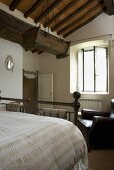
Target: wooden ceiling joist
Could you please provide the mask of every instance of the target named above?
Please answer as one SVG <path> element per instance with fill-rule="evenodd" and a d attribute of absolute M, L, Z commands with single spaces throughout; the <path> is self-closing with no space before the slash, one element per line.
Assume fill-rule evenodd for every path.
<path fill-rule="evenodd" d="M 52 31 L 56 31 L 56 34 L 65 36 L 68 35 L 74 31 L 76 31 L 84 25 L 91 21 L 91 17 L 93 21 L 94 15 L 97 16 L 97 13 L 100 15 L 100 14 L 99 10 L 96 14 L 95 8 L 98 4 L 101 5 L 101 1 L 104 4 L 105 8 L 103 8 L 103 12 L 105 12 L 109 15 L 113 15 L 114 13 L 114 0 L 29 0 L 31 1 L 23 0 L 0 0 L 0 2 L 8 6 L 11 11 L 12 9 L 12 11 L 16 9 L 23 13 L 23 14 L 25 18 L 29 17 L 33 19 L 34 23 L 41 23 L 44 28 L 48 27 Z M 12 17 L 13 16 L 7 16 L 0 11 L 0 31 L 2 36 L 7 37 L 8 35 L 8 31 L 12 31 L 10 35 L 17 34 L 17 37 L 25 31 L 32 27 L 20 21 L 19 20 L 19 24 L 15 17 L 15 22 Z M 15 41 L 17 40 L 13 37 L 9 37 Z M 8 28 L 3 28 L 5 27 L 6 24 Z M 93 9 L 93 15 L 92 13 L 91 15 L 92 11 Z"/>
<path fill-rule="evenodd" d="M 91 15 L 91 13 L 94 13 L 96 9 L 100 7 L 104 7 L 104 3 L 102 2 L 98 4 L 92 8 L 87 12 L 85 13 L 80 17 L 74 21 L 66 27 L 59 31 L 58 34 L 65 34 L 65 32 L 67 32 L 71 29 L 73 29 L 71 28 L 75 25 L 79 25 L 81 20 L 82 22 L 83 20 Z"/>
<path fill-rule="evenodd" d="M 45 0 L 37 0 L 32 6 L 31 8 L 24 13 L 24 17 L 26 18 L 32 14 Z"/>
<path fill-rule="evenodd" d="M 17 8 L 18 4 L 23 0 L 13 0 L 9 7 L 10 10 L 13 11 Z"/>
<path fill-rule="evenodd" d="M 59 28 L 64 24 L 69 22 L 72 18 L 76 17 L 80 12 L 86 8 L 87 8 L 96 0 L 92 0 L 90 1 L 89 1 L 77 10 L 73 13 L 71 14 L 66 18 L 56 25 L 51 28 L 52 31 L 55 31 Z"/>
<path fill-rule="evenodd" d="M 62 10 L 50 20 L 45 23 L 44 26 L 44 27 L 48 27 L 49 25 L 57 20 L 57 18 L 61 17 L 61 15 L 62 15 L 67 11 L 73 6 L 76 5 L 77 2 L 79 2 L 79 0 L 74 0 L 69 4 Z"/>
<path fill-rule="evenodd" d="M 112 0 L 104 0 L 104 2 L 106 6 L 106 11 L 105 12 L 109 15 L 114 15 L 114 1 Z"/>
<path fill-rule="evenodd" d="M 77 27 L 71 30 L 62 36 L 65 38 L 71 34 L 79 29 L 87 24 L 93 20 L 103 12 L 103 10 L 100 11 L 95 15 L 85 22 L 81 24 Z"/>
<path fill-rule="evenodd" d="M 53 4 L 48 7 L 50 8 L 48 8 L 39 16 L 35 19 L 35 23 L 38 23 L 42 18 L 46 16 L 58 5 L 59 5 L 60 2 L 61 4 L 61 0 L 56 0 Z M 47 16 L 47 18 L 48 18 L 48 17 Z"/>

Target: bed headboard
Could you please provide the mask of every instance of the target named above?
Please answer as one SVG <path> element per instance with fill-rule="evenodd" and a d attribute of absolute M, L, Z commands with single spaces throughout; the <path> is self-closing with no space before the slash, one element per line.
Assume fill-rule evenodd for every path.
<path fill-rule="evenodd" d="M 27 103 L 32 102 L 36 102 L 40 104 L 57 105 L 56 106 L 60 105 L 58 106 L 66 106 L 73 107 L 74 113 L 74 124 L 77 124 L 78 111 L 80 107 L 80 104 L 78 100 L 81 96 L 82 95 L 78 92 L 74 92 L 73 95 L 73 97 L 74 101 L 70 103 L 63 102 L 59 102 L 45 101 L 36 100 L 26 99 L 21 99 L 13 98 L 1 97 L 0 95 L 0 101 L 3 100 L 8 101 L 6 100 L 10 101 L 14 101 L 19 103 L 20 102 L 22 103 L 29 102 Z"/>

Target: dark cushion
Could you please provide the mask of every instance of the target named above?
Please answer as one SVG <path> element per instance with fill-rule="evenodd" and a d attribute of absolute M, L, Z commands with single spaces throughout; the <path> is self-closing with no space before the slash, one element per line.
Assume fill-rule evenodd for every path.
<path fill-rule="evenodd" d="M 100 116 L 109 117 L 110 116 L 110 112 L 101 112 L 94 110 L 86 109 L 82 109 L 81 112 L 81 118 L 84 119 L 92 120 L 94 116 Z"/>
<path fill-rule="evenodd" d="M 113 136 L 114 130 L 114 119 L 113 119 L 109 117 L 110 118 L 102 117 L 94 117 L 92 126 L 90 131 L 89 132 L 89 146 L 92 150 L 92 148 L 95 149 L 114 149 L 114 134 Z"/>

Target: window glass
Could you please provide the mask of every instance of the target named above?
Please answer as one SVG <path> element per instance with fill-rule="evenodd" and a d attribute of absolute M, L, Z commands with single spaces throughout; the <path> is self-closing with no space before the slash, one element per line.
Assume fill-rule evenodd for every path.
<path fill-rule="evenodd" d="M 84 54 L 84 91 L 88 91 L 89 92 L 94 91 L 94 51 L 85 51 Z"/>
<path fill-rule="evenodd" d="M 96 48 L 96 52 L 95 59 L 96 63 L 95 64 L 96 72 L 95 77 L 96 75 L 96 91 L 100 91 L 103 92 L 101 91 L 105 92 L 107 89 L 107 82 L 106 84 L 107 80 L 107 68 L 106 53 L 106 49 L 104 48 Z"/>
<path fill-rule="evenodd" d="M 92 48 L 88 50 L 87 48 L 86 50 L 84 49 L 79 51 L 78 54 L 78 89 L 79 91 L 90 92 L 107 92 L 108 81 L 107 76 L 108 78 L 107 63 L 107 48 L 101 47 L 97 47 L 93 48 L 92 46 Z"/>

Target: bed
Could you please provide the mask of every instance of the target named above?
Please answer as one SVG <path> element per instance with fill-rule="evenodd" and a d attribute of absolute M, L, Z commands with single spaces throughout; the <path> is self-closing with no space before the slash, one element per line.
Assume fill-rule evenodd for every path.
<path fill-rule="evenodd" d="M 84 138 L 78 127 L 71 122 L 70 121 L 59 118 L 45 116 L 41 116 L 28 113 L 11 111 L 7 111 L 3 109 L 2 103 L 0 102 L 1 107 L 0 108 L 0 170 L 87 170 L 88 166 L 88 157 L 87 152 L 88 154 L 86 143 Z M 75 118 L 77 117 L 77 113 L 79 106 L 78 99 L 80 94 L 76 92 L 73 95 L 75 101 L 72 103 L 53 102 L 53 103 L 47 102 L 50 104 L 70 106 L 73 106 L 74 110 Z M 0 100 L 16 101 L 21 102 L 25 102 L 25 99 L 16 99 L 12 98 L 0 97 Z M 43 101 L 37 101 L 40 103 Z"/>
<path fill-rule="evenodd" d="M 85 141 L 81 133 L 77 127 L 72 123 L 66 120 L 57 118 L 48 117 L 33 115 L 25 113 L 17 112 L 4 111 L 0 111 L 0 170 L 74 170 L 72 169 L 79 170 L 86 170 L 88 166 L 87 149 Z"/>

